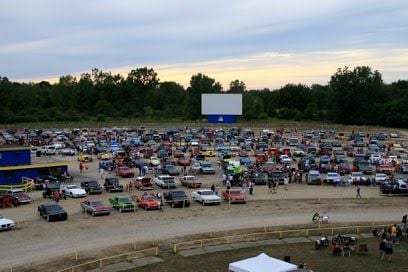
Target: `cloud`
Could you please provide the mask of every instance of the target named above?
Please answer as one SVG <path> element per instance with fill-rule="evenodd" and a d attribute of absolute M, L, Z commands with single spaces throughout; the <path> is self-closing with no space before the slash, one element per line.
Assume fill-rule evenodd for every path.
<path fill-rule="evenodd" d="M 256 1 L 230 0 L 221 1 L 209 0 L 169 0 L 143 1 L 127 0 L 115 1 L 111 0 L 65 1 L 41 0 L 34 1 L 21 0 L 7 3 L 7 9 L 0 10 L 0 23 L 6 27 L 0 28 L 0 64 L 0 75 L 12 78 L 28 79 L 47 78 L 70 73 L 75 74 L 97 67 L 105 71 L 125 67 L 149 66 L 158 70 L 162 67 L 172 67 L 184 75 L 182 80 L 200 71 L 201 66 L 216 77 L 228 79 L 227 71 L 231 76 L 238 75 L 244 80 L 247 76 L 251 86 L 259 87 L 265 83 L 267 87 L 276 86 L 285 80 L 292 82 L 298 79 L 290 76 L 303 75 L 307 79 L 319 79 L 318 69 L 300 72 L 299 67 L 316 67 L 316 63 L 337 66 L 355 64 L 352 54 L 374 54 L 375 59 L 389 60 L 388 52 L 406 48 L 408 41 L 408 5 L 405 0 L 382 1 L 370 0 L 302 0 L 282 1 L 260 0 Z M 379 61 L 385 75 L 391 70 L 394 77 L 407 66 L 394 58 L 389 64 Z M 274 82 L 257 76 L 261 72 L 272 71 L 267 78 L 275 78 Z M 175 73 L 166 68 L 162 78 Z M 360 61 L 375 61 L 366 55 Z"/>

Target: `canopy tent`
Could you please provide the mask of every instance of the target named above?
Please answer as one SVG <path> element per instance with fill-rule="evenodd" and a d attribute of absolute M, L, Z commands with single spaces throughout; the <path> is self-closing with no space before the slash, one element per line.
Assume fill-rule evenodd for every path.
<path fill-rule="evenodd" d="M 229 271 L 232 272 L 283 272 L 296 271 L 298 267 L 296 265 L 274 258 L 263 253 L 258 256 L 246 259 L 229 264 Z"/>

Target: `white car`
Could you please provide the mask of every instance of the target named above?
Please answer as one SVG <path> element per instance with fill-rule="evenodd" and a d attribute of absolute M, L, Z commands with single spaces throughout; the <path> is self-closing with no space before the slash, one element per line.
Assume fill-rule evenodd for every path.
<path fill-rule="evenodd" d="M 376 164 L 376 162 L 380 161 L 382 158 L 383 157 L 379 154 L 374 154 L 370 155 L 370 156 L 369 160 L 371 164 Z"/>
<path fill-rule="evenodd" d="M 390 135 L 391 138 L 398 138 L 398 136 L 397 132 L 391 132 Z"/>
<path fill-rule="evenodd" d="M 291 158 L 287 155 L 280 155 L 280 162 L 283 164 L 290 164 L 292 162 Z"/>
<path fill-rule="evenodd" d="M 348 184 L 351 185 L 355 182 L 358 184 L 362 182 L 366 181 L 366 178 L 362 172 L 352 172 L 349 176 L 348 180 Z"/>
<path fill-rule="evenodd" d="M 158 157 L 154 156 L 152 156 L 149 161 L 149 165 L 153 166 L 157 166 L 160 165 L 160 159 Z"/>
<path fill-rule="evenodd" d="M 207 204 L 212 204 L 219 205 L 221 202 L 221 197 L 215 194 L 216 193 L 209 189 L 203 189 L 196 191 L 192 192 L 192 199 L 201 203 L 202 203 L 203 206 Z"/>
<path fill-rule="evenodd" d="M 389 181 L 389 177 L 384 173 L 376 173 L 374 179 L 376 184 L 383 184 L 385 182 Z"/>
<path fill-rule="evenodd" d="M 15 222 L 11 220 L 4 217 L 5 216 L 0 215 L 0 230 L 8 230 L 12 229 L 15 225 Z"/>
<path fill-rule="evenodd" d="M 177 184 L 173 176 L 167 175 L 159 175 L 154 178 L 154 183 L 159 187 L 165 189 L 172 189 L 176 188 Z"/>
<path fill-rule="evenodd" d="M 326 182 L 329 184 L 339 184 L 341 180 L 341 177 L 339 173 L 335 172 L 328 172 L 326 178 Z"/>
<path fill-rule="evenodd" d="M 64 148 L 60 150 L 59 149 L 59 154 L 67 156 L 73 156 L 77 153 L 76 152 L 74 149 L 70 148 Z"/>
<path fill-rule="evenodd" d="M 84 197 L 87 195 L 85 190 L 76 185 L 63 185 L 65 186 L 61 186 L 61 193 L 67 196 L 79 198 L 80 197 Z"/>

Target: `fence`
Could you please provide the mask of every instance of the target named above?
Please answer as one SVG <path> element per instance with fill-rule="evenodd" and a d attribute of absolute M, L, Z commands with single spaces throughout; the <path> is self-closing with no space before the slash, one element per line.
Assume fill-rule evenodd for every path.
<path fill-rule="evenodd" d="M 3 191 L 7 191 L 13 189 L 20 189 L 26 192 L 33 190 L 34 186 L 34 180 L 30 178 L 26 177 L 22 177 L 22 184 L 14 185 L 0 185 L 0 192 Z"/>
<path fill-rule="evenodd" d="M 201 248 L 206 245 L 225 244 L 229 244 L 234 242 L 251 241 L 265 240 L 265 238 L 269 239 L 272 237 L 282 239 L 285 235 L 293 237 L 295 234 L 308 237 L 314 233 L 319 232 L 319 235 L 326 234 L 334 235 L 335 231 L 336 233 L 347 230 L 350 231 L 354 231 L 358 234 L 364 229 L 370 229 L 387 226 L 386 224 L 375 225 L 374 221 L 371 225 L 352 226 L 332 227 L 321 228 L 319 224 L 319 228 L 302 229 L 290 230 L 268 231 L 266 226 L 264 227 L 264 231 L 245 234 L 241 234 L 224 236 L 211 238 L 200 239 L 191 241 L 183 242 L 173 244 L 173 252 L 176 253 L 180 248 L 184 246 L 188 246 L 187 249 L 197 248 Z"/>
<path fill-rule="evenodd" d="M 77 269 L 86 266 L 91 266 L 97 264 L 99 268 L 101 268 L 109 263 L 113 260 L 123 259 L 124 256 L 127 261 L 129 261 L 135 258 L 141 258 L 140 254 L 143 254 L 143 258 L 145 256 L 150 256 L 152 255 L 157 256 L 159 253 L 159 247 L 154 247 L 141 250 L 128 252 L 122 254 L 106 257 L 91 261 L 71 266 L 70 267 L 59 270 L 56 272 L 61 272 L 68 271 L 73 272 Z M 76 258 L 77 260 L 77 255 Z"/>

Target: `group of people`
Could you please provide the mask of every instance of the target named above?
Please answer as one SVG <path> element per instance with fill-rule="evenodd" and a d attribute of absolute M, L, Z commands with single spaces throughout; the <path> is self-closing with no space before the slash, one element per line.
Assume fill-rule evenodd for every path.
<path fill-rule="evenodd" d="M 399 245 L 400 241 L 403 237 L 407 235 L 407 215 L 402 216 L 402 222 L 400 225 L 394 224 L 384 228 L 378 233 L 375 229 L 373 233 L 381 238 L 379 248 L 381 255 L 381 260 L 383 261 L 387 255 L 388 262 L 391 262 L 392 260 L 393 249 L 394 245 Z"/>

